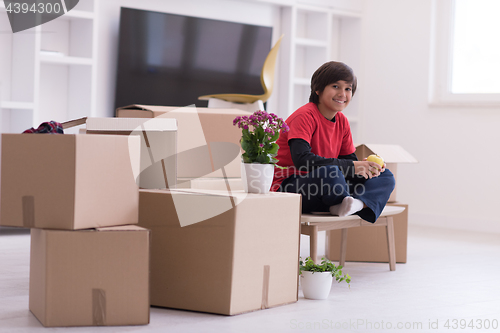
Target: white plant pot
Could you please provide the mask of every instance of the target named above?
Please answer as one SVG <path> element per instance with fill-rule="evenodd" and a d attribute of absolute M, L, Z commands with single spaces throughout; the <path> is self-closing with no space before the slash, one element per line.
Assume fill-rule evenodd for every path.
<path fill-rule="evenodd" d="M 300 280 L 303 292 L 305 298 L 310 299 L 317 299 L 315 300 L 325 299 L 329 296 L 332 285 L 333 279 L 331 272 L 318 272 L 302 271 L 302 274 L 300 276 Z"/>
<path fill-rule="evenodd" d="M 247 163 L 241 163 L 241 174 L 245 192 L 250 193 L 259 193 L 261 194 L 268 193 L 272 184 L 273 179 L 274 175 L 274 164 Z"/>

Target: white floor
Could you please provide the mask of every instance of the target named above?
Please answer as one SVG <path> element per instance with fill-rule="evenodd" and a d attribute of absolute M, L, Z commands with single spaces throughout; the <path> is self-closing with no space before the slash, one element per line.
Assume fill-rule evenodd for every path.
<path fill-rule="evenodd" d="M 71 332 L 134 332 L 328 332 L 487 332 L 500 331 L 500 234 L 485 234 L 410 226 L 408 248 L 408 264 L 397 264 L 397 270 L 391 273 L 387 264 L 361 263 L 347 263 L 346 269 L 353 278 L 350 291 L 345 284 L 334 284 L 329 299 L 324 301 L 305 300 L 299 292 L 299 301 L 293 304 L 231 317 L 186 311 L 152 308 L 150 324 L 146 326 L 116 327 L 44 328 L 28 310 L 29 256 L 29 234 L 0 231 L 0 332 L 66 331 Z"/>

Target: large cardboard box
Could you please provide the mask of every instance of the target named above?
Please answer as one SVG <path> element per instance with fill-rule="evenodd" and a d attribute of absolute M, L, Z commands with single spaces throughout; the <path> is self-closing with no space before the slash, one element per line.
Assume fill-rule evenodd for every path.
<path fill-rule="evenodd" d="M 107 134 L 138 135 L 141 139 L 141 152 L 140 173 L 138 183 L 141 188 L 156 189 L 175 188 L 177 180 L 177 123 L 175 119 L 161 118 L 157 119 L 131 118 L 87 118 L 86 123 L 86 130 L 87 134 Z"/>
<path fill-rule="evenodd" d="M 178 177 L 182 178 L 217 177 L 241 178 L 241 151 L 240 147 L 241 131 L 237 126 L 233 126 L 233 120 L 238 116 L 250 116 L 249 112 L 237 109 L 226 109 L 191 107 L 185 107 L 181 108 L 175 107 L 140 105 L 131 105 L 116 109 L 116 117 L 169 118 L 176 118 L 178 123 L 178 136 L 177 157 Z"/>
<path fill-rule="evenodd" d="M 140 225 L 152 230 L 151 267 L 151 305 L 172 308 L 231 315 L 272 307 L 298 301 L 298 269 L 301 195 L 285 193 L 253 194 L 207 190 L 176 190 L 164 191 L 140 190 Z"/>
<path fill-rule="evenodd" d="M 348 229 L 346 261 L 369 262 L 389 262 L 388 253 L 387 236 L 385 227 L 357 227 Z M 408 205 L 400 203 L 389 203 L 388 206 L 401 206 L 406 208 L 403 212 L 397 215 L 393 216 L 395 237 L 396 259 L 397 263 L 407 263 L 407 244 L 408 222 Z M 333 261 L 339 261 L 340 257 L 340 250 L 341 230 L 326 231 L 326 254 L 327 258 Z"/>
<path fill-rule="evenodd" d="M 74 231 L 31 229 L 30 283 L 29 290 L 29 309 L 45 327 L 64 326 L 97 326 L 140 325 L 149 323 L 149 247 L 150 235 L 148 230 L 135 226 L 122 226 Z"/>
<path fill-rule="evenodd" d="M 397 185 L 398 181 L 397 176 L 397 168 L 398 164 L 403 163 L 417 163 L 418 161 L 411 155 L 399 145 L 377 144 L 361 144 L 356 146 L 356 155 L 358 160 L 362 160 L 372 154 L 376 154 L 380 156 L 385 160 L 387 168 L 393 173 L 396 180 L 396 186 L 389 199 L 388 202 L 396 202 L 397 200 L 396 193 L 397 195 Z"/>
<path fill-rule="evenodd" d="M 117 225 L 136 224 L 138 220 L 138 188 L 135 182 L 134 173 L 139 167 L 140 145 L 139 138 L 107 135 L 17 134 L 2 134 L 1 211 L 0 225 L 19 227 L 56 229 L 82 229 Z"/>

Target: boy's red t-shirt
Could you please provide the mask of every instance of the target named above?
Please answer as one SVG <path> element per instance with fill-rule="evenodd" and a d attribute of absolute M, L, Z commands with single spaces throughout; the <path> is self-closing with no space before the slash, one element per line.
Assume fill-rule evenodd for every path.
<path fill-rule="evenodd" d="M 279 148 L 277 157 L 279 166 L 288 168 L 283 170 L 276 167 L 271 191 L 277 191 L 282 181 L 290 176 L 294 174 L 306 174 L 307 171 L 298 170 L 294 167 L 288 143 L 289 139 L 302 139 L 308 142 L 312 149 L 311 152 L 316 155 L 328 158 L 338 158 L 339 155 L 348 155 L 355 152 L 355 148 L 353 142 L 349 123 L 346 117 L 340 111 L 336 114 L 334 122 L 327 119 L 321 114 L 316 104 L 311 102 L 298 109 L 287 118 L 286 122 L 290 129 L 289 132 L 281 133 L 277 142 Z"/>

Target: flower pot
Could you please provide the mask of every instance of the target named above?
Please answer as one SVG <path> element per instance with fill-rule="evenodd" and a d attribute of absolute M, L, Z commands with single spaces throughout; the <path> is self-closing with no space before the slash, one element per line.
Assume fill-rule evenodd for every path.
<path fill-rule="evenodd" d="M 269 192 L 273 180 L 274 172 L 274 164 L 247 163 L 242 163 L 241 170 L 242 179 L 244 187 L 245 192 L 250 193 L 258 193 L 263 194 Z"/>
<path fill-rule="evenodd" d="M 333 278 L 331 272 L 320 272 L 302 271 L 302 274 L 300 275 L 300 279 L 303 292 L 305 298 L 310 299 L 326 299 L 329 295 L 332 286 Z"/>

